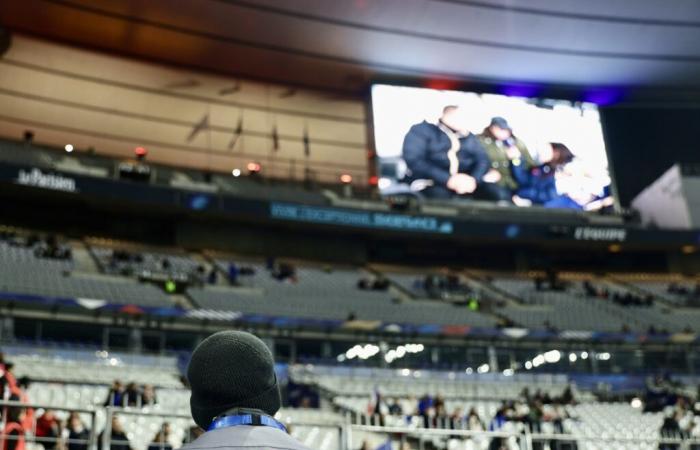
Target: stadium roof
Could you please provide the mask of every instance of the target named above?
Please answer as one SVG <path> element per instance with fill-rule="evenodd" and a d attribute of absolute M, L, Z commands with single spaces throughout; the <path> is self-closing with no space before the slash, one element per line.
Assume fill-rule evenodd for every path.
<path fill-rule="evenodd" d="M 0 10 L 0 21 L 11 29 L 68 42 L 164 62 L 299 85 L 319 87 L 352 93 L 360 92 L 377 76 L 406 76 L 424 79 L 447 78 L 568 85 L 670 88 L 687 92 L 700 89 L 700 3 L 696 0 L 675 0 L 671 3 L 657 0 L 348 0 L 340 1 L 318 0 L 140 0 L 95 2 L 91 0 L 25 0 L 4 2 Z"/>

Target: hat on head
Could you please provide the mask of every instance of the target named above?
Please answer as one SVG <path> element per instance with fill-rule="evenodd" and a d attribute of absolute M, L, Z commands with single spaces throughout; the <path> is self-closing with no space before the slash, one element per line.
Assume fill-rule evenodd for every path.
<path fill-rule="evenodd" d="M 271 352 L 261 340 L 250 333 L 235 331 L 224 331 L 213 334 L 200 343 L 193 353 L 187 371 L 187 378 L 191 387 L 190 407 L 194 421 L 204 430 L 208 429 L 214 418 L 233 408 L 241 408 L 256 409 L 272 416 L 278 411 L 281 405 L 281 400 Z"/>
<path fill-rule="evenodd" d="M 512 130 L 505 118 L 501 117 L 493 117 L 491 120 L 490 126 L 496 126 L 503 129 L 508 130 Z"/>

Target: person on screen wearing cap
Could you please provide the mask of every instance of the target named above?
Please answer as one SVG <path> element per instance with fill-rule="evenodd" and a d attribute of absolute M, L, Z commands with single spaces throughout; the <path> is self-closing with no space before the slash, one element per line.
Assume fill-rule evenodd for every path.
<path fill-rule="evenodd" d="M 489 162 L 485 151 L 477 137 L 468 130 L 466 125 L 467 121 L 463 110 L 457 106 L 449 105 L 444 108 L 442 115 L 437 124 L 424 121 L 411 127 L 404 139 L 403 146 L 403 157 L 408 170 L 408 178 L 414 191 L 420 191 L 426 198 L 447 199 L 460 196 L 471 196 L 490 199 L 489 194 L 481 189 L 483 183 L 482 179 L 489 169 Z"/>
<path fill-rule="evenodd" d="M 491 183 L 490 189 L 499 200 L 511 202 L 514 195 L 518 188 L 518 184 L 511 172 L 511 166 L 522 166 L 526 170 L 534 166 L 535 164 L 525 144 L 515 136 L 508 122 L 502 117 L 493 117 L 489 125 L 478 137 L 486 151 L 490 161 L 490 169 L 484 179 Z"/>
<path fill-rule="evenodd" d="M 236 449 L 259 450 L 267 449 L 286 450 L 309 450 L 287 434 L 285 426 L 273 418 L 282 404 L 272 354 L 268 348 L 260 339 L 249 333 L 236 331 L 224 331 L 208 336 L 194 351 L 187 370 L 187 376 L 191 389 L 190 407 L 192 416 L 196 424 L 206 432 L 194 441 L 182 447 L 187 450 L 224 449 Z"/>

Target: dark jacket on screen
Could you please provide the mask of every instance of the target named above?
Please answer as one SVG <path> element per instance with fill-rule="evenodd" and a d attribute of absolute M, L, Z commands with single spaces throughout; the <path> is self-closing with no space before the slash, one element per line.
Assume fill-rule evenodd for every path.
<path fill-rule="evenodd" d="M 557 190 L 554 169 L 550 166 L 546 164 L 530 168 L 523 165 L 511 167 L 513 176 L 519 187 L 517 191 L 517 195 L 523 198 L 531 200 L 535 204 L 543 205 L 559 197 Z"/>
<path fill-rule="evenodd" d="M 411 127 L 404 140 L 403 147 L 403 157 L 409 170 L 409 180 L 424 179 L 434 180 L 436 186 L 445 186 L 451 175 L 448 153 L 452 146 L 451 141 L 447 134 L 436 125 L 424 121 Z M 479 140 L 473 133 L 467 136 L 459 138 L 460 146 L 457 153 L 458 167 L 457 173 L 469 174 L 479 182 L 489 169 L 490 165 L 486 152 Z"/>

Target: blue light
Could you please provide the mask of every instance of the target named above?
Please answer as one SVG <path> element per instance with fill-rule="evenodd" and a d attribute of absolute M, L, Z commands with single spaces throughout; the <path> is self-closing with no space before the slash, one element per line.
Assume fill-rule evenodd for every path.
<path fill-rule="evenodd" d="M 510 83 L 499 86 L 499 92 L 504 95 L 512 97 L 524 97 L 529 98 L 538 97 L 542 91 L 542 87 L 538 85 L 533 84 L 515 83 Z"/>
<path fill-rule="evenodd" d="M 521 230 L 520 226 L 513 224 L 506 226 L 505 233 L 505 237 L 509 239 L 513 239 L 517 238 L 520 234 Z"/>
<path fill-rule="evenodd" d="M 210 202 L 210 198 L 205 195 L 193 195 L 189 200 L 189 208 L 196 210 L 202 210 L 208 207 Z"/>
<path fill-rule="evenodd" d="M 608 106 L 617 103 L 622 100 L 624 93 L 621 88 L 609 87 L 604 88 L 594 88 L 584 91 L 582 98 L 583 101 L 601 106 Z"/>

